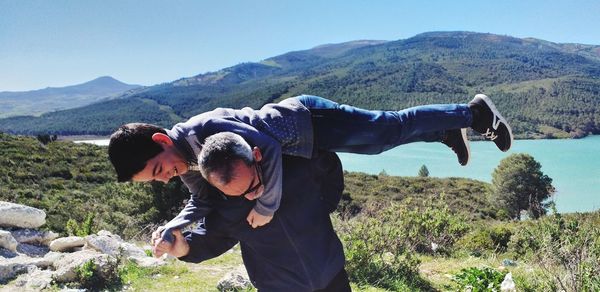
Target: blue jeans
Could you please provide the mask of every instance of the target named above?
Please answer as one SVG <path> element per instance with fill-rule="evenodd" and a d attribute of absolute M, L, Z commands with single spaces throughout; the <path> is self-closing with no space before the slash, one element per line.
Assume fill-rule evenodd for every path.
<path fill-rule="evenodd" d="M 312 117 L 314 140 L 315 148 L 328 151 L 357 153 L 362 154 L 377 154 L 403 144 L 420 141 L 425 142 L 438 142 L 442 140 L 445 130 L 456 129 L 470 127 L 472 122 L 472 114 L 467 104 L 444 104 L 419 106 L 397 111 L 366 110 L 337 103 L 317 96 L 303 95 L 297 97 L 300 102 L 310 110 Z"/>

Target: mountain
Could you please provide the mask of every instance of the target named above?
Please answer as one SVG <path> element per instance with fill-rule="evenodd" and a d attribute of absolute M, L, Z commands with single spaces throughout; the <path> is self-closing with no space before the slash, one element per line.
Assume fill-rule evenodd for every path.
<path fill-rule="evenodd" d="M 305 93 L 323 96 L 341 102 L 372 109 L 399 109 L 426 103 L 466 103 L 474 95 L 481 92 L 490 95 L 510 122 L 518 138 L 578 137 L 591 133 L 600 135 L 600 46 L 577 44 L 559 44 L 537 39 L 471 32 L 427 32 L 407 39 L 394 41 L 360 41 L 320 46 L 308 50 L 291 52 L 256 62 L 244 63 L 212 72 L 136 90 L 119 99 L 109 100 L 80 108 L 44 114 L 38 118 L 18 117 L 0 120 L 0 130 L 13 133 L 108 134 L 122 123 L 137 121 L 150 122 L 167 127 L 190 116 L 219 107 L 259 107 L 266 103 Z"/>
<path fill-rule="evenodd" d="M 139 88 L 139 85 L 130 85 L 119 81 L 109 76 L 105 76 L 80 84 L 71 86 L 55 88 L 49 87 L 44 89 L 20 92 L 0 92 L 0 118 L 5 117 L 21 115 L 32 115 L 36 116 L 46 112 L 75 108 L 114 97 L 127 91 L 132 89 Z"/>

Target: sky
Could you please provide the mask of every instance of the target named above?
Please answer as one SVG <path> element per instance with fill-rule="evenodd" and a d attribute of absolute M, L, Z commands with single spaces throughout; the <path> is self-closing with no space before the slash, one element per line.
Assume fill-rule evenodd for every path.
<path fill-rule="evenodd" d="M 578 43 L 600 45 L 600 1 L 576 0 L 563 1 L 543 0 L 462 1 L 420 0 L 307 0 L 297 1 L 275 0 L 177 0 L 167 1 L 145 0 L 100 0 L 96 1 L 82 0 L 63 1 L 59 0 L 0 0 L 0 91 L 22 91 L 79 84 L 101 76 L 111 76 L 128 84 L 152 85 L 221 69 L 245 62 L 256 62 L 291 51 L 308 49 L 319 45 L 365 39 L 374 40 L 396 40 L 409 38 L 420 33 L 432 31 L 468 31 L 499 34 L 517 37 L 531 37 L 559 43 Z"/>

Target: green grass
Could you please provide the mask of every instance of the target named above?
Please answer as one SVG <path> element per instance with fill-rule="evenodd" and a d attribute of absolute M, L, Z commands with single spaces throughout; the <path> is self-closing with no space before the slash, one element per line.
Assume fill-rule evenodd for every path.
<path fill-rule="evenodd" d="M 452 276 L 458 273 L 464 268 L 475 267 L 479 268 L 487 266 L 499 270 L 506 270 L 511 273 L 519 291 L 523 291 L 523 286 L 529 286 L 529 282 L 524 284 L 524 280 L 531 281 L 538 280 L 542 272 L 540 268 L 529 264 L 525 262 L 518 261 L 516 266 L 506 267 L 502 267 L 502 260 L 509 257 L 503 257 L 499 255 L 495 255 L 487 257 L 475 257 L 467 255 L 460 255 L 455 257 L 421 256 L 420 258 L 422 262 L 419 268 L 421 276 L 429 281 L 434 289 L 441 291 L 447 291 L 451 290 L 455 291 L 458 287 L 456 283 L 452 281 Z"/>
<path fill-rule="evenodd" d="M 121 276 L 123 283 L 123 288 L 127 288 L 130 291 L 154 291 L 158 292 L 171 291 L 204 291 L 208 292 L 217 291 L 217 287 L 218 281 L 230 271 L 243 264 L 239 247 L 236 246 L 231 252 L 228 252 L 219 257 L 197 264 L 178 261 L 173 261 L 164 266 L 153 268 L 143 268 L 131 263 L 125 264 L 121 271 Z M 358 286 L 352 283 L 352 291 L 376 292 L 387 290 L 369 286 Z M 251 291 L 257 291 L 253 289 Z"/>
<path fill-rule="evenodd" d="M 212 259 L 199 264 L 195 264 L 175 261 L 163 266 L 155 268 L 142 268 L 132 264 L 126 264 L 121 273 L 123 284 L 131 291 L 218 291 L 216 287 L 219 280 L 226 274 L 233 269 L 242 264 L 240 253 L 237 248 L 230 252 L 226 253 L 218 258 Z"/>

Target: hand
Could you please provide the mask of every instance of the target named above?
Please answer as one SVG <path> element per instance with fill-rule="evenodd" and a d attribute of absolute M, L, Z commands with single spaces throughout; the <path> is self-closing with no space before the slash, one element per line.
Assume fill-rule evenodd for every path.
<path fill-rule="evenodd" d="M 254 228 L 265 225 L 266 224 L 270 222 L 273 217 L 274 216 L 265 216 L 260 214 L 253 209 L 252 209 L 247 218 L 248 223 Z"/>
<path fill-rule="evenodd" d="M 151 243 L 153 247 L 152 252 L 155 257 L 159 257 L 166 253 L 178 258 L 187 255 L 189 252 L 189 245 L 183 236 L 182 232 L 178 229 L 173 231 L 174 238 L 174 242 L 170 243 L 162 239 L 161 235 L 165 228 L 160 226 L 156 231 L 152 233 Z"/>

